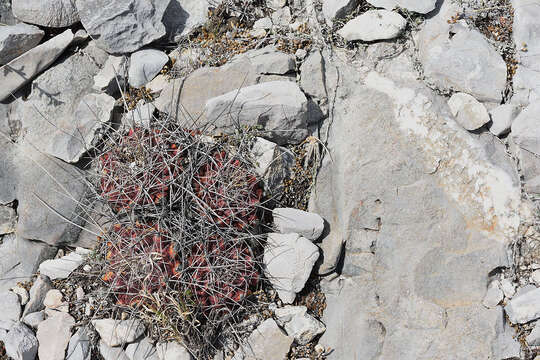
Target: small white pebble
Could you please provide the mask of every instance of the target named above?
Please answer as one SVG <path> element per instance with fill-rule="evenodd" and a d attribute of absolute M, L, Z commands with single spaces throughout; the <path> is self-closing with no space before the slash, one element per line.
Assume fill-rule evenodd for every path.
<path fill-rule="evenodd" d="M 90 272 L 92 268 L 91 267 L 91 266 L 87 264 L 87 265 L 84 266 L 83 269 L 85 272 Z"/>
<path fill-rule="evenodd" d="M 78 301 L 80 301 L 84 298 L 85 294 L 83 288 L 79 286 L 78 288 L 77 286 L 76 293 L 76 297 Z"/>

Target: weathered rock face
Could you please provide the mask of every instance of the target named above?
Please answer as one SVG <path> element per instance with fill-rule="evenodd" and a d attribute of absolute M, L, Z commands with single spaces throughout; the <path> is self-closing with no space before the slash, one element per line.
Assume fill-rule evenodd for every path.
<path fill-rule="evenodd" d="M 474 29 L 469 29 L 462 21 L 455 24 L 449 24 L 448 20 L 460 10 L 449 1 L 445 1 L 437 15 L 427 20 L 423 29 L 419 32 L 417 40 L 419 53 L 419 59 L 423 67 L 424 74 L 428 80 L 438 87 L 445 90 L 452 89 L 470 94 L 480 101 L 489 101 L 499 103 L 506 85 L 506 66 L 502 58 L 483 36 L 480 32 Z"/>
<path fill-rule="evenodd" d="M 283 333 L 274 320 L 270 318 L 261 323 L 249 337 L 246 344 L 240 347 L 235 354 L 233 360 L 257 360 L 267 358 L 269 354 L 272 354 L 272 359 L 281 360 L 287 359 L 286 358 L 293 340 L 293 338 Z"/>
<path fill-rule="evenodd" d="M 18 24 L 11 26 L 4 26 L 0 27 L 0 65 L 5 64 L 27 51 L 31 49 L 37 45 L 43 37 L 45 33 L 42 30 L 35 26 L 24 24 Z"/>
<path fill-rule="evenodd" d="M 18 22 L 17 21 L 13 15 L 12 10 L 11 4 L 11 0 L 0 0 L 0 22 L 3 24 L 10 25 L 14 25 Z"/>
<path fill-rule="evenodd" d="M 165 35 L 166 31 L 162 21 L 165 12 L 171 0 L 156 1 L 146 0 L 118 0 L 113 2 L 105 0 L 76 0 L 76 4 L 82 24 L 88 33 L 97 40 L 100 47 L 109 53 L 118 54 L 133 52 Z"/>
<path fill-rule="evenodd" d="M 163 19 L 167 32 L 167 37 L 177 43 L 181 38 L 181 37 L 190 33 L 197 27 L 204 24 L 208 18 L 208 11 L 211 1 L 205 0 L 172 0 L 167 8 Z"/>
<path fill-rule="evenodd" d="M 372 41 L 392 39 L 398 36 L 404 29 L 407 23 L 405 19 L 400 15 L 398 13 L 386 10 L 370 10 L 346 23 L 344 27 L 337 32 L 346 40 L 349 41 L 359 40 L 366 41 Z"/>
<path fill-rule="evenodd" d="M 332 25 L 334 20 L 343 18 L 359 4 L 359 0 L 324 0 L 322 6 L 322 11 L 325 18 L 328 23 Z"/>
<path fill-rule="evenodd" d="M 129 79 L 130 86 L 139 87 L 149 82 L 160 72 L 163 67 L 169 60 L 168 56 L 164 52 L 153 49 L 145 49 L 133 53 L 130 58 Z"/>
<path fill-rule="evenodd" d="M 53 28 L 70 26 L 79 21 L 77 9 L 75 6 L 75 0 L 12 0 L 12 11 L 16 18 L 24 22 Z"/>
<path fill-rule="evenodd" d="M 29 143 L 44 152 L 68 162 L 77 162 L 83 153 L 91 148 L 95 133 L 110 120 L 114 104 L 114 99 L 106 94 L 96 94 L 90 93 L 93 83 L 93 79 L 99 70 L 98 65 L 92 57 L 83 52 L 79 54 L 74 54 L 43 73 L 32 83 L 32 91 L 22 108 L 22 123 L 25 142 Z M 95 47 L 95 44 L 90 44 L 87 48 Z"/>
<path fill-rule="evenodd" d="M 0 101 L 7 99 L 21 87 L 33 79 L 38 74 L 52 64 L 72 42 L 74 36 L 71 30 L 66 30 L 65 32 L 30 50 L 0 68 L 0 83 L 2 83 L 0 90 Z"/>
<path fill-rule="evenodd" d="M 509 173 L 501 165 L 497 155 L 486 150 L 484 143 L 460 127 L 452 117 L 444 99 L 436 96 L 416 80 L 412 65 L 406 55 L 378 64 L 384 75 L 373 72 L 364 74 L 358 69 L 340 62 L 341 81 L 337 85 L 336 101 L 327 145 L 333 160 L 326 156 L 309 207 L 329 222 L 329 233 L 321 242 L 324 258 L 321 268 L 327 271 L 335 269 L 342 242 L 346 243 L 340 277 L 322 282 L 328 304 L 323 319 L 327 329 L 319 342 L 334 349 L 330 359 L 429 359 L 446 358 L 450 353 L 454 359 L 486 358 L 495 357 L 492 347 L 500 333 L 497 323 L 500 311 L 485 308 L 482 303 L 488 284 L 488 273 L 497 267 L 509 265 L 506 253 L 507 245 L 517 233 L 519 223 L 520 191 L 516 174 Z M 354 317 L 349 316 L 352 308 L 355 312 Z M 505 157 L 495 146 L 495 152 Z"/>
<path fill-rule="evenodd" d="M 146 328 L 142 322 L 136 319 L 130 320 L 99 319 L 101 320 L 93 320 L 92 324 L 96 329 L 104 343 L 109 346 L 116 346 L 133 342 L 143 334 Z"/>
<path fill-rule="evenodd" d="M 428 13 L 435 9 L 437 1 L 435 0 L 368 0 L 367 2 L 374 6 L 384 8 L 388 10 L 391 10 L 398 6 L 401 8 L 411 11 L 424 14 Z"/>

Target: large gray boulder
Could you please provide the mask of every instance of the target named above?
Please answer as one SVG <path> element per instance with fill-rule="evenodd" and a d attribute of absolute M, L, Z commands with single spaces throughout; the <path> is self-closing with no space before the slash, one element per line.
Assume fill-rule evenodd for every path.
<path fill-rule="evenodd" d="M 113 2 L 106 0 L 75 0 L 81 21 L 85 29 L 93 38 L 97 39 L 99 46 L 109 53 L 116 54 L 131 53 L 152 42 L 164 36 L 166 31 L 162 21 L 165 12 L 171 0 L 156 1 L 146 0 L 118 0 Z"/>
<path fill-rule="evenodd" d="M 506 85 L 506 64 L 500 55 L 478 30 L 467 27 L 464 23 L 451 24 L 447 21 L 460 10 L 450 2 L 445 2 L 436 16 L 427 20 L 423 28 L 419 33 L 417 38 L 418 48 L 418 56 L 427 80 L 437 87 L 443 90 L 454 90 L 470 94 L 480 101 L 500 102 Z"/>
<path fill-rule="evenodd" d="M 307 99 L 296 83 L 285 81 L 273 81 L 250 86 L 233 91 L 209 100 L 206 104 L 205 117 L 215 128 L 222 132 L 229 133 L 242 126 L 260 126 L 263 131 L 263 137 L 279 144 L 298 143 L 307 137 L 308 103 Z"/>
<path fill-rule="evenodd" d="M 53 28 L 66 27 L 70 26 L 79 21 L 79 17 L 75 5 L 75 0 L 12 0 L 12 11 L 16 18 L 24 22 Z"/>
<path fill-rule="evenodd" d="M 21 24 L 9 26 L 0 26 L 0 65 L 6 64 L 20 55 L 36 46 L 41 40 L 46 33 L 34 25 Z"/>
<path fill-rule="evenodd" d="M 22 108 L 22 124 L 25 131 L 24 140 L 43 152 L 61 159 L 67 162 L 77 162 L 88 149 L 92 148 L 96 132 L 105 127 L 111 118 L 115 100 L 109 95 L 92 93 L 93 78 L 99 70 L 96 60 L 82 52 L 71 56 L 46 71 L 34 80 L 31 93 Z M 96 45 L 91 43 L 88 48 Z"/>
<path fill-rule="evenodd" d="M 445 98 L 436 95 L 417 79 L 410 52 L 378 64 L 379 72 L 363 72 L 361 68 L 337 59 L 325 59 L 327 81 L 334 85 L 336 102 L 330 110 L 330 127 L 327 144 L 331 156 L 326 156 L 316 180 L 309 209 L 329 221 L 329 234 L 322 239 L 323 260 L 319 271 L 338 270 L 342 275 L 327 277 L 322 284 L 327 306 L 322 319 L 327 329 L 318 343 L 334 350 L 328 359 L 472 359 L 497 358 L 495 345 L 499 340 L 499 309 L 487 309 L 482 305 L 492 270 L 509 266 L 507 248 L 519 232 L 521 201 L 520 189 L 515 170 L 502 166 L 499 156 L 505 159 L 504 146 L 488 150 L 482 141 L 459 126 L 450 114 Z M 335 66 L 339 67 L 339 80 L 336 84 L 330 70 Z"/>
<path fill-rule="evenodd" d="M 26 52 L 0 68 L 0 82 L 2 85 L 0 88 L 0 102 L 8 98 L 13 94 L 21 87 L 32 80 L 39 73 L 50 66 L 64 51 L 71 43 L 74 36 L 69 29 L 38 46 Z"/>

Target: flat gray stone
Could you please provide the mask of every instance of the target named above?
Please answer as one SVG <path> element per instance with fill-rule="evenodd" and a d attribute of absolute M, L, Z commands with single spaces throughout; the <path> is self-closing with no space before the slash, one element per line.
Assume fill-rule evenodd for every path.
<path fill-rule="evenodd" d="M 274 225 L 278 231 L 283 234 L 290 233 L 296 233 L 310 240 L 315 241 L 320 237 L 324 229 L 324 220 L 317 214 L 291 208 L 276 208 L 272 210 Z"/>
<path fill-rule="evenodd" d="M 481 127 L 490 121 L 489 115 L 485 106 L 476 100 L 475 98 L 468 94 L 464 93 L 455 93 L 450 98 L 448 102 L 452 115 L 454 116 L 457 122 L 467 130 L 472 131 Z"/>
<path fill-rule="evenodd" d="M 62 312 L 57 312 L 52 316 L 50 316 L 44 321 L 39 324 L 36 335 L 39 343 L 38 355 L 41 360 L 65 360 L 65 352 L 71 337 L 71 330 L 75 323 L 74 318 L 69 314 Z"/>
<path fill-rule="evenodd" d="M 504 298 L 504 294 L 503 292 L 499 287 L 498 282 L 494 281 L 488 288 L 485 296 L 482 303 L 485 307 L 490 308 L 494 308 L 501 303 Z"/>
<path fill-rule="evenodd" d="M 4 338 L 4 342 L 6 353 L 8 356 L 15 360 L 34 360 L 38 352 L 38 341 L 33 332 L 23 324 L 19 323 L 12 327 L 8 333 Z"/>
<path fill-rule="evenodd" d="M 23 306 L 27 304 L 29 300 L 29 295 L 27 290 L 23 287 L 19 285 L 18 285 L 14 287 L 10 290 L 18 296 L 21 306 Z"/>
<path fill-rule="evenodd" d="M 327 91 L 324 76 L 324 59 L 319 50 L 315 50 L 309 54 L 309 55 L 303 62 L 300 68 L 301 77 L 300 86 L 305 93 L 313 98 L 320 100 L 323 100 L 327 98 Z"/>
<path fill-rule="evenodd" d="M 139 87 L 151 81 L 162 69 L 165 64 L 169 61 L 169 57 L 162 51 L 151 49 L 144 49 L 135 52 L 130 56 L 129 79 L 129 84 L 133 87 Z"/>
<path fill-rule="evenodd" d="M 243 345 L 236 352 L 232 360 L 255 360 L 267 358 L 268 354 L 272 354 L 272 358 L 278 360 L 286 359 L 288 353 L 293 340 L 293 338 L 284 334 L 273 319 L 270 318 L 261 323 L 252 333 L 247 340 L 247 344 Z"/>
<path fill-rule="evenodd" d="M 239 126 L 247 125 L 251 126 L 260 125 L 264 130 L 263 137 L 279 144 L 297 143 L 303 140 L 307 135 L 308 100 L 295 83 L 283 81 L 273 81 L 246 87 L 209 100 L 206 104 L 206 117 L 216 128 L 225 133 L 234 131 Z"/>
<path fill-rule="evenodd" d="M 367 2 L 376 7 L 384 8 L 388 10 L 391 10 L 399 6 L 399 7 L 410 11 L 419 13 L 426 14 L 434 10 L 436 6 L 437 0 L 367 0 Z"/>
<path fill-rule="evenodd" d="M 91 344 L 87 328 L 83 327 L 80 327 L 75 334 L 71 337 L 69 342 L 68 347 L 66 354 L 66 360 L 91 360 Z"/>
<path fill-rule="evenodd" d="M 504 309 L 510 321 L 515 324 L 523 324 L 536 319 L 540 318 L 540 287 L 531 291 L 515 296 L 512 300 L 508 302 Z"/>
<path fill-rule="evenodd" d="M 23 314 L 23 319 L 28 314 L 43 310 L 44 308 L 44 304 L 43 302 L 48 292 L 53 288 L 52 283 L 48 277 L 40 274 L 37 277 L 30 289 L 30 299 L 25 308 Z"/>
<path fill-rule="evenodd" d="M 110 95 L 114 95 L 120 92 L 126 84 L 126 79 L 125 75 L 127 72 L 127 58 L 124 56 L 118 56 L 110 55 L 101 69 L 94 77 L 94 83 L 93 88 L 97 90 L 103 91 Z"/>
<path fill-rule="evenodd" d="M 56 251 L 53 247 L 47 245 L 42 243 L 28 240 L 14 234 L 10 234 L 4 236 L 0 245 L 0 291 L 6 291 L 10 289 L 19 282 L 29 281 L 36 272 L 40 263 L 46 259 L 53 257 Z"/>
<path fill-rule="evenodd" d="M 104 343 L 109 346 L 116 346 L 128 343 L 132 343 L 142 335 L 146 329 L 144 325 L 137 319 L 127 320 L 99 319 L 101 320 L 93 320 L 92 323 Z"/>
<path fill-rule="evenodd" d="M 264 252 L 264 261 L 266 273 L 270 281 L 278 293 L 280 298 L 284 303 L 289 304 L 293 302 L 297 293 L 302 290 L 311 273 L 312 268 L 319 256 L 319 251 L 318 247 L 305 238 L 293 233 L 286 234 L 270 233 L 268 236 L 268 242 Z"/>
<path fill-rule="evenodd" d="M 392 39 L 400 35 L 399 34 L 404 30 L 407 23 L 405 19 L 400 15 L 398 13 L 386 10 L 369 10 L 346 23 L 344 27 L 339 30 L 338 34 L 348 41 L 353 41 L 357 40 L 366 41 L 375 41 Z"/>
<path fill-rule="evenodd" d="M 17 215 L 15 211 L 12 207 L 8 206 L 4 206 L 0 205 L 0 235 L 12 233 L 14 232 L 16 227 L 17 221 Z"/>
<path fill-rule="evenodd" d="M 115 99 L 106 94 L 97 94 L 91 93 L 93 78 L 97 73 L 99 69 L 94 59 L 83 52 L 73 55 L 46 71 L 35 79 L 32 85 L 32 92 L 22 107 L 23 125 L 26 131 L 24 139 L 40 150 L 68 162 L 77 162 L 84 153 L 92 147 L 96 139 L 96 132 L 105 127 L 111 118 Z M 95 46 L 91 43 L 88 47 Z"/>
<path fill-rule="evenodd" d="M 4 65 L 27 51 L 35 47 L 42 39 L 45 33 L 36 26 L 20 23 L 20 24 L 9 26 L 0 26 L 0 65 Z"/>
<path fill-rule="evenodd" d="M 537 58 L 540 53 L 540 40 L 537 35 L 540 30 L 540 25 L 537 20 L 540 16 L 540 2 L 533 0 L 512 0 L 512 4 L 514 11 L 514 19 L 512 29 L 512 34 L 514 42 L 518 51 L 516 53 L 520 63 L 520 65 L 534 71 L 540 71 L 540 66 L 538 63 Z M 519 50 L 525 47 L 527 51 L 519 51 Z"/>
<path fill-rule="evenodd" d="M 16 18 L 24 22 L 49 27 L 58 28 L 70 26 L 79 21 L 77 9 L 75 6 L 75 0 L 12 0 L 12 11 Z"/>
<path fill-rule="evenodd" d="M 7 99 L 21 87 L 32 80 L 35 76 L 47 68 L 60 56 L 73 40 L 73 33 L 69 29 L 58 35 L 38 46 L 37 46 L 11 61 L 7 64 L 0 67 L 0 81 L 3 85 L 0 89 L 0 101 Z"/>
<path fill-rule="evenodd" d="M 428 80 L 436 86 L 444 90 L 451 89 L 470 94 L 478 100 L 500 103 L 506 84 L 506 64 L 494 47 L 489 43 L 479 31 L 467 28 L 460 23 L 456 24 L 449 24 L 447 20 L 459 11 L 451 2 L 445 2 L 436 16 L 427 20 L 423 28 L 419 33 L 418 40 L 419 59 L 422 65 L 424 74 Z"/>
<path fill-rule="evenodd" d="M 166 31 L 162 21 L 165 12 L 171 0 L 158 1 L 142 0 L 120 0 L 112 2 L 105 0 L 76 0 L 76 4 L 82 24 L 91 37 L 97 39 L 98 45 L 110 54 L 120 54 L 133 52 L 165 35 Z"/>
<path fill-rule="evenodd" d="M 40 264 L 39 269 L 41 274 L 48 276 L 51 280 L 60 279 L 64 279 L 68 277 L 73 271 L 83 263 L 84 257 L 80 255 L 75 252 L 71 252 L 71 253 L 58 259 L 47 260 Z"/>
<path fill-rule="evenodd" d="M 0 321 L 13 322 L 13 323 L 18 322 L 21 316 L 21 305 L 18 296 L 14 293 L 10 291 L 4 291 L 0 293 L 0 304 L 2 304 L 2 310 L 0 313 Z"/>

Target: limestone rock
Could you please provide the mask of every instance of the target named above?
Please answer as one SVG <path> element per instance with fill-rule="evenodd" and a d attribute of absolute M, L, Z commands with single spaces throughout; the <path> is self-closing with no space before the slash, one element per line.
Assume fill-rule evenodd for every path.
<path fill-rule="evenodd" d="M 525 46 L 527 51 L 517 51 L 517 55 L 521 66 L 534 71 L 540 71 L 540 66 L 536 60 L 537 57 L 540 53 L 540 40 L 536 35 L 540 28 L 540 26 L 537 21 L 540 15 L 540 2 L 533 0 L 513 0 L 512 5 L 514 9 L 514 20 L 512 28 L 512 36 L 518 50 Z"/>
<path fill-rule="evenodd" d="M 81 326 L 77 331 L 71 338 L 69 342 L 68 349 L 66 355 L 66 360 L 91 360 L 91 355 L 90 340 L 87 328 Z"/>
<path fill-rule="evenodd" d="M 322 6 L 322 11 L 325 18 L 329 25 L 332 25 L 334 20 L 344 18 L 353 10 L 358 6 L 359 2 L 358 0 L 324 0 Z"/>
<path fill-rule="evenodd" d="M 18 296 L 21 306 L 23 306 L 27 304 L 29 300 L 29 295 L 27 290 L 23 287 L 18 285 L 14 287 L 10 290 Z"/>
<path fill-rule="evenodd" d="M 237 56 L 223 66 L 217 67 L 203 67 L 194 71 L 182 80 L 171 81 L 167 84 L 154 104 L 159 110 L 175 116 L 185 122 L 187 126 L 194 126 L 188 118 L 197 119 L 196 123 L 200 126 L 208 121 L 204 116 L 205 104 L 212 98 L 220 96 L 232 91 L 259 83 L 274 80 L 269 80 L 265 75 L 291 70 L 291 57 L 281 53 L 273 55 L 270 47 L 257 50 L 253 50 Z"/>
<path fill-rule="evenodd" d="M 60 290 L 56 289 L 53 289 L 48 291 L 43 301 L 43 305 L 45 306 L 45 310 L 47 314 L 56 314 L 56 311 L 59 311 L 67 313 L 69 312 L 69 305 L 67 301 L 63 301 L 63 296 Z M 53 309 L 55 311 L 49 311 Z"/>
<path fill-rule="evenodd" d="M 268 244 L 265 249 L 264 254 L 264 263 L 266 268 L 266 272 L 271 282 L 278 293 L 281 300 L 285 303 L 293 303 L 297 293 L 301 291 L 310 275 L 313 267 L 319 256 L 319 249 L 305 238 L 293 233 L 285 234 L 270 233 L 268 236 Z"/>
<path fill-rule="evenodd" d="M 75 0 L 12 0 L 12 10 L 16 18 L 27 23 L 56 28 L 66 27 L 70 26 L 79 21 L 77 9 L 75 6 Z"/>
<path fill-rule="evenodd" d="M 338 31 L 338 34 L 348 41 L 353 41 L 357 40 L 366 41 L 372 41 L 392 39 L 398 36 L 404 29 L 406 25 L 406 21 L 400 14 L 387 10 L 369 10 L 346 23 L 344 27 Z"/>
<path fill-rule="evenodd" d="M 3 340 L 5 346 L 6 354 L 14 360 L 34 360 L 38 351 L 38 341 L 31 330 L 23 324 L 19 323 L 11 328 Z"/>
<path fill-rule="evenodd" d="M 388 10 L 391 10 L 398 6 L 401 8 L 417 13 L 426 14 L 434 10 L 436 6 L 437 0 L 368 0 L 367 2 L 376 7 L 384 8 Z"/>
<path fill-rule="evenodd" d="M 131 360 L 160 360 L 156 349 L 151 343 L 149 338 L 144 338 L 139 341 L 130 344 L 126 347 L 125 352 L 127 357 Z"/>
<path fill-rule="evenodd" d="M 116 346 L 127 343 L 132 343 L 143 334 L 146 329 L 144 325 L 137 319 L 127 320 L 99 319 L 101 320 L 93 320 L 92 324 L 96 329 L 104 343 L 109 346 Z"/>
<path fill-rule="evenodd" d="M 43 37 L 45 33 L 40 29 L 38 27 L 21 23 L 16 25 L 8 26 L 0 26 L 0 65 L 4 65 L 37 45 Z"/>
<path fill-rule="evenodd" d="M 158 356 L 160 360 L 192 360 L 193 358 L 189 352 L 184 346 L 177 342 L 173 342 L 163 343 L 157 345 L 157 350 Z"/>
<path fill-rule="evenodd" d="M 533 320 L 540 318 L 540 288 L 538 288 L 520 295 L 516 295 L 512 300 L 508 302 L 504 309 L 510 321 L 515 324 L 523 324 Z"/>
<path fill-rule="evenodd" d="M 38 275 L 34 283 L 30 289 L 30 299 L 23 312 L 23 318 L 28 314 L 36 312 L 45 308 L 43 302 L 48 292 L 53 288 L 52 283 L 48 277 L 43 275 Z"/>
<path fill-rule="evenodd" d="M 39 355 L 40 360 L 64 360 L 66 348 L 71 338 L 71 330 L 75 323 L 74 318 L 69 314 L 62 312 L 58 312 L 51 316 L 39 324 L 36 335 L 39 342 L 38 357 Z"/>
<path fill-rule="evenodd" d="M 272 359 L 279 360 L 285 360 L 292 344 L 293 338 L 284 334 L 279 328 L 273 319 L 267 319 L 257 327 L 248 338 L 247 343 L 236 352 L 233 360 L 260 360 L 268 358 L 268 354 L 272 354 Z"/>
<path fill-rule="evenodd" d="M 144 49 L 135 52 L 130 56 L 129 79 L 129 84 L 133 87 L 139 87 L 151 81 L 162 69 L 165 64 L 169 61 L 169 57 L 164 52 L 153 49 Z"/>
<path fill-rule="evenodd" d="M 530 346 L 539 346 L 540 344 L 540 324 L 537 322 L 535 325 L 535 326 L 531 332 L 526 338 L 527 344 Z"/>
<path fill-rule="evenodd" d="M 310 240 L 315 241 L 320 237 L 324 229 L 324 220 L 317 214 L 291 208 L 274 208 L 272 212 L 275 227 L 281 234 L 292 233 L 296 233 Z"/>
<path fill-rule="evenodd" d="M 166 10 L 163 20 L 167 31 L 167 37 L 175 42 L 179 42 L 182 37 L 189 34 L 198 27 L 206 23 L 208 19 L 208 11 L 210 6 L 214 4 L 214 2 L 207 0 L 171 0 Z"/>
<path fill-rule="evenodd" d="M 492 346 L 495 359 L 517 359 L 521 358 L 521 345 L 517 337 L 516 330 L 508 324 L 505 318 L 504 313 L 500 307 L 496 310 L 499 312 L 497 320 L 496 331 L 497 336 Z"/>
<path fill-rule="evenodd" d="M 64 51 L 70 44 L 73 39 L 73 33 L 69 29 L 64 32 L 41 44 L 26 52 L 0 68 L 0 82 L 2 86 L 0 90 L 0 101 L 7 99 L 20 88 L 31 80 L 42 71 L 50 66 Z"/>
<path fill-rule="evenodd" d="M 67 162 L 77 162 L 83 154 L 93 146 L 96 133 L 111 119 L 114 103 L 114 99 L 107 94 L 90 94 L 93 78 L 98 73 L 98 67 L 90 56 L 82 54 L 71 56 L 42 74 L 33 83 L 32 92 L 23 106 L 23 126 L 26 131 L 25 140 L 44 152 L 59 158 Z"/>
<path fill-rule="evenodd" d="M 291 151 L 272 142 L 262 138 L 258 137 L 252 149 L 252 153 L 257 163 L 255 168 L 258 174 L 264 181 L 264 190 L 266 195 L 278 202 L 282 192 L 284 181 L 291 175 L 293 166 L 295 165 L 295 156 Z"/>
<path fill-rule="evenodd" d="M 284 328 L 288 335 L 293 337 L 298 344 L 305 345 L 312 341 L 315 336 L 322 334 L 326 330 L 323 324 L 312 316 L 307 313 L 307 308 L 304 306 L 292 306 L 288 305 L 284 307 L 276 309 L 274 313 L 277 319 L 277 323 Z"/>
<path fill-rule="evenodd" d="M 313 98 L 320 100 L 324 100 L 327 96 L 327 92 L 324 75 L 324 60 L 320 51 L 317 50 L 310 53 L 308 57 L 305 59 L 300 68 L 301 75 L 300 86 L 304 92 Z"/>
<path fill-rule="evenodd" d="M 206 104 L 206 117 L 219 130 L 225 132 L 232 132 L 237 126 L 248 125 L 261 125 L 264 130 L 264 137 L 279 144 L 292 143 L 297 143 L 303 140 L 307 135 L 307 99 L 295 83 L 282 81 L 273 81 L 243 88 L 208 100 Z"/>
<path fill-rule="evenodd" d="M 278 9 L 273 12 L 271 16 L 272 22 L 274 26 L 283 27 L 288 27 L 292 20 L 292 17 L 291 12 L 289 7 L 284 7 Z"/>
<path fill-rule="evenodd" d="M 503 300 L 504 296 L 504 294 L 500 288 L 497 282 L 493 282 L 488 288 L 485 296 L 483 302 L 482 302 L 485 307 L 489 308 L 493 308 L 497 306 Z"/>
<path fill-rule="evenodd" d="M 38 312 L 33 312 L 26 315 L 23 319 L 23 323 L 34 329 L 37 329 L 38 325 L 43 321 L 46 319 L 46 315 L 44 311 L 36 311 Z"/>
<path fill-rule="evenodd" d="M 0 2 L 0 23 L 7 25 L 15 25 L 17 22 L 12 12 L 11 4 L 11 0 L 3 0 L 1 1 Z"/>
<path fill-rule="evenodd" d="M 58 259 L 48 260 L 44 261 L 39 267 L 40 273 L 47 276 L 52 280 L 59 279 L 64 279 L 68 277 L 75 269 L 81 265 L 84 260 L 83 256 L 80 255 L 75 252 L 71 252 L 71 253 Z"/>
<path fill-rule="evenodd" d="M 127 71 L 126 66 L 127 64 L 126 57 L 110 55 L 101 69 L 94 77 L 94 89 L 103 91 L 110 95 L 114 95 L 120 92 L 126 84 L 126 80 L 125 75 Z"/>
<path fill-rule="evenodd" d="M 12 233 L 15 231 L 17 220 L 17 216 L 15 211 L 12 207 L 0 205 L 0 235 Z"/>
<path fill-rule="evenodd" d="M 452 113 L 455 117 L 457 122 L 467 130 L 475 130 L 481 127 L 490 121 L 489 115 L 485 107 L 473 97 L 471 95 L 463 93 L 457 93 L 452 95 L 448 102 L 448 104 Z"/>
<path fill-rule="evenodd" d="M 13 234 L 10 234 L 3 237 L 0 246 L 0 291 L 7 291 L 19 282 L 30 280 L 37 270 L 40 263 L 44 260 L 54 256 L 55 249 L 45 244 L 34 242 Z"/>
<path fill-rule="evenodd" d="M 128 128 L 138 126 L 149 128 L 151 123 L 155 118 L 153 114 L 156 108 L 152 103 L 145 103 L 139 102 L 134 109 L 128 111 L 122 118 L 122 124 Z"/>
<path fill-rule="evenodd" d="M 112 347 L 108 345 L 102 340 L 100 340 L 99 345 L 100 354 L 102 355 L 105 360 L 130 360 L 122 349 L 122 347 Z"/>
<path fill-rule="evenodd" d="M 451 2 L 445 2 L 436 16 L 427 20 L 425 25 L 419 34 L 418 40 L 419 59 L 423 67 L 424 74 L 428 80 L 438 87 L 445 90 L 451 89 L 467 93 L 471 95 L 480 101 L 489 101 L 499 103 L 506 85 L 506 65 L 503 59 L 478 30 L 468 28 L 461 24 L 449 24 L 447 20 L 459 11 Z"/>
<path fill-rule="evenodd" d="M 76 4 L 82 24 L 91 37 L 96 39 L 100 47 L 111 54 L 131 53 L 152 42 L 164 36 L 166 32 L 162 20 L 171 0 L 158 1 L 142 0 L 120 0 L 112 2 L 105 0 L 76 0 Z"/>
<path fill-rule="evenodd" d="M 509 132 L 512 124 L 515 119 L 519 114 L 521 110 L 518 106 L 511 104 L 502 104 L 491 110 L 489 112 L 492 122 L 492 124 L 489 129 L 491 133 L 497 136 L 503 135 Z"/>
<path fill-rule="evenodd" d="M 272 28 L 273 26 L 271 18 L 267 17 L 263 17 L 255 21 L 253 25 L 253 29 L 257 30 L 258 29 L 268 30 Z"/>
<path fill-rule="evenodd" d="M 0 304 L 2 304 L 2 310 L 0 313 L 0 321 L 13 322 L 18 322 L 20 318 L 21 314 L 21 305 L 18 296 L 14 293 L 10 291 L 4 291 L 0 293 Z"/>

